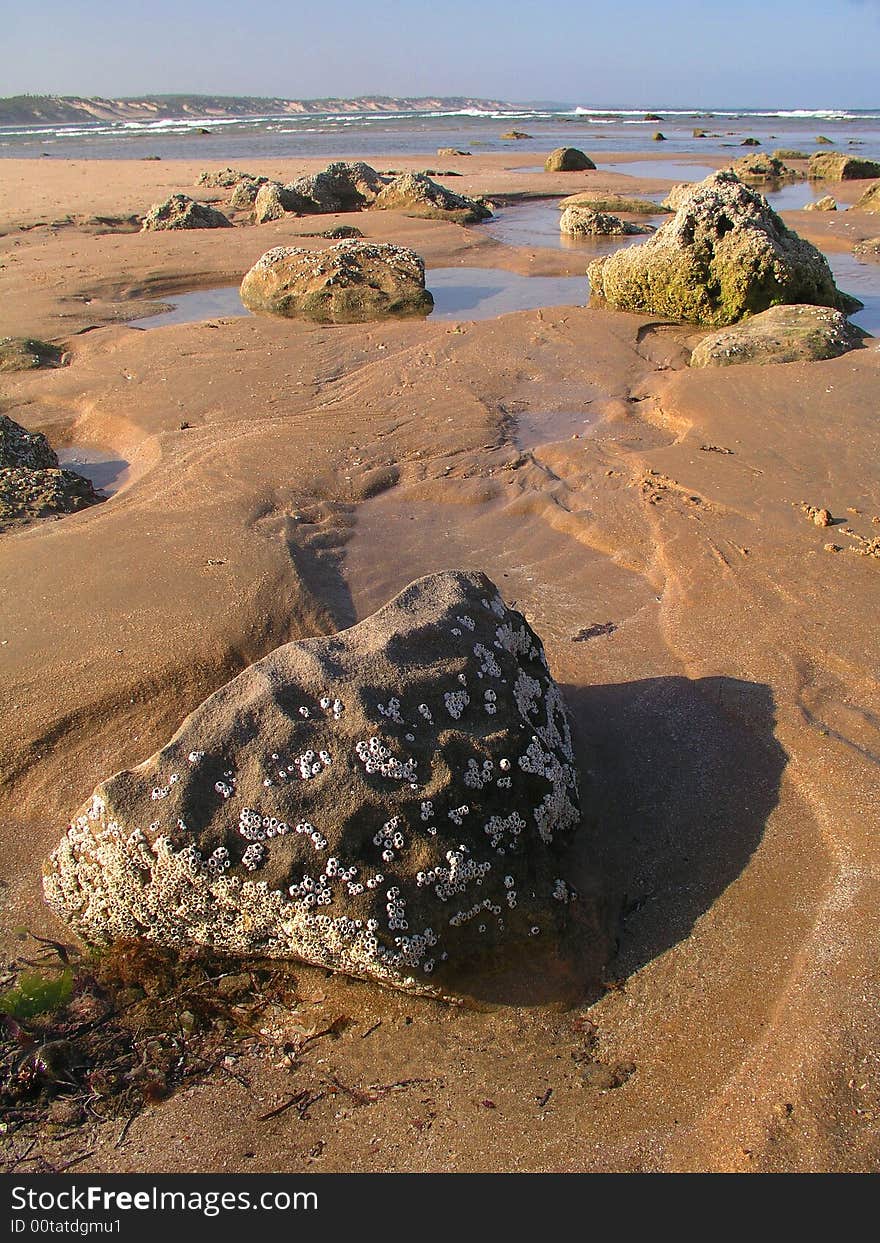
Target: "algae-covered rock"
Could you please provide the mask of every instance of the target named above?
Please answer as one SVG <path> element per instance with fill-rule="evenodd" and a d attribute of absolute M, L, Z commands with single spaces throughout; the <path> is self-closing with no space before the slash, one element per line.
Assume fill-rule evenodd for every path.
<path fill-rule="evenodd" d="M 358 322 L 390 316 L 426 315 L 433 307 L 433 298 L 425 288 L 424 263 L 413 250 L 388 244 L 354 240 L 341 242 L 323 250 L 316 251 L 293 247 L 278 247 L 264 254 L 245 276 L 241 286 L 241 301 L 251 310 L 289 317 L 299 316 L 323 322 Z"/>
<path fill-rule="evenodd" d="M 773 307 L 738 324 L 704 338 L 693 352 L 689 366 L 697 368 L 752 363 L 780 363 L 821 360 L 834 358 L 862 345 L 864 333 L 849 322 L 843 313 L 832 308 L 809 305 L 789 305 Z"/>
<path fill-rule="evenodd" d="M 572 206 L 565 209 L 560 216 L 560 232 L 570 236 L 598 236 L 648 234 L 654 231 L 652 227 L 624 221 L 609 213 L 593 211 L 585 208 Z"/>
<path fill-rule="evenodd" d="M 62 365 L 62 351 L 52 344 L 32 338 L 0 337 L 0 373 L 57 367 Z"/>
<path fill-rule="evenodd" d="M 501 139 L 506 140 L 521 140 L 530 139 L 532 136 L 525 132 L 516 130 L 512 130 L 501 134 Z"/>
<path fill-rule="evenodd" d="M 865 190 L 853 206 L 855 209 L 872 212 L 880 212 L 880 181 Z"/>
<path fill-rule="evenodd" d="M 142 231 L 202 229 L 228 227 L 233 226 L 225 215 L 213 207 L 198 203 L 184 194 L 174 194 L 164 201 L 151 207 L 142 223 Z"/>
<path fill-rule="evenodd" d="M 826 258 L 812 245 L 787 228 L 764 198 L 729 171 L 720 171 L 692 188 L 674 217 L 642 245 L 622 250 L 591 264 L 588 271 L 594 296 L 619 309 L 664 315 L 672 319 L 723 326 L 781 303 L 808 303 L 850 310 L 855 303 L 837 289 Z"/>
<path fill-rule="evenodd" d="M 775 155 L 769 155 L 764 152 L 737 158 L 730 166 L 730 171 L 734 172 L 741 180 L 758 182 L 769 181 L 781 182 L 786 181 L 803 180 L 804 174 L 787 166 L 783 160 Z"/>
<path fill-rule="evenodd" d="M 741 141 L 740 145 L 750 147 L 756 147 L 761 145 L 760 140 L 753 137 L 748 137 Z"/>
<path fill-rule="evenodd" d="M 373 204 L 375 210 L 399 210 L 418 217 L 449 219 L 462 223 L 478 222 L 490 217 L 492 213 L 481 201 L 452 192 L 423 173 L 405 173 L 397 177 L 380 191 Z"/>
<path fill-rule="evenodd" d="M 880 178 L 880 163 L 841 153 L 817 153 L 810 158 L 808 173 L 809 178 L 815 180 L 845 180 Z"/>
<path fill-rule="evenodd" d="M 596 166 L 592 159 L 579 149 L 568 147 L 560 147 L 551 152 L 546 158 L 544 166 L 546 172 L 560 172 L 594 170 Z"/>
<path fill-rule="evenodd" d="M 652 140 L 656 142 L 663 142 L 667 140 L 664 134 L 660 131 L 656 131 L 652 136 Z"/>
<path fill-rule="evenodd" d="M 799 149 L 780 148 L 773 151 L 774 158 L 784 161 L 789 160 L 809 160 L 809 154 Z"/>
<path fill-rule="evenodd" d="M 212 695 L 189 716 L 168 744 L 138 767 L 103 781 L 78 813 L 45 868 L 44 889 L 51 908 L 91 944 L 136 936 L 181 949 L 196 944 L 223 952 L 295 959 L 407 990 L 453 992 L 483 964 L 492 971 L 558 938 L 582 907 L 568 881 L 567 847 L 580 821 L 578 782 L 566 709 L 537 637 L 521 614 L 508 608 L 489 579 L 478 573 L 443 572 L 418 580 L 378 612 L 348 631 L 280 646 Z"/>
<path fill-rule="evenodd" d="M 101 501 L 90 480 L 72 471 L 59 468 L 57 457 L 43 434 L 28 431 L 5 415 L 0 415 L 0 531 L 21 527 L 40 519 L 74 512 Z"/>
<path fill-rule="evenodd" d="M 826 195 L 813 202 L 807 203 L 803 210 L 808 211 L 838 211 L 838 205 L 837 201 L 832 195 Z"/>

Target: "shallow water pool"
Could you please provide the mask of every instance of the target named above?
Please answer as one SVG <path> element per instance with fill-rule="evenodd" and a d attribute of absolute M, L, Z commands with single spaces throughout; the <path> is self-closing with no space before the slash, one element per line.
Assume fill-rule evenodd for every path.
<path fill-rule="evenodd" d="M 880 264 L 869 261 L 861 261 L 855 256 L 849 253 L 830 253 L 826 255 L 835 278 L 836 283 L 840 289 L 858 298 L 865 304 L 863 309 L 850 316 L 852 322 L 873 336 L 880 336 Z"/>
<path fill-rule="evenodd" d="M 603 171 L 623 174 L 642 179 L 667 179 L 676 182 L 697 182 L 703 180 L 716 170 L 714 165 L 661 160 L 644 160 L 599 165 Z"/>
<path fill-rule="evenodd" d="M 130 463 L 111 451 L 104 450 L 91 446 L 70 446 L 56 451 L 60 466 L 74 471 L 90 480 L 96 489 L 108 495 L 112 495 L 118 491 L 128 479 Z"/>
<path fill-rule="evenodd" d="M 584 305 L 588 295 L 587 276 L 565 277 L 529 277 L 501 269 L 458 266 L 428 270 L 425 283 L 436 301 L 430 319 L 485 319 L 517 311 L 557 305 Z M 198 322 L 215 318 L 230 318 L 250 315 L 240 299 L 238 285 L 200 291 L 175 296 L 171 310 L 129 322 L 130 326 L 147 330 L 171 325 Z M 618 247 L 613 246 L 594 254 L 606 253 Z"/>
<path fill-rule="evenodd" d="M 560 232 L 559 223 L 561 212 L 558 199 L 536 200 L 499 209 L 492 218 L 480 226 L 499 241 L 511 246 L 546 247 L 572 249 L 583 252 L 585 262 L 611 253 L 625 246 L 643 242 L 650 234 L 600 237 L 573 237 Z M 670 217 L 665 213 L 654 216 L 640 217 L 640 222 L 658 226 Z"/>

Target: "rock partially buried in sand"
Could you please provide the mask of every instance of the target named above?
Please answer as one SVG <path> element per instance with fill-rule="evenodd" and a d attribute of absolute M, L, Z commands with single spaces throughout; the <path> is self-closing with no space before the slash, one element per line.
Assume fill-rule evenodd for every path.
<path fill-rule="evenodd" d="M 833 196 L 827 195 L 813 202 L 807 203 L 803 210 L 808 211 L 838 211 L 838 202 Z"/>
<path fill-rule="evenodd" d="M 74 512 L 101 501 L 90 480 L 72 471 L 59 468 L 58 459 L 44 435 L 30 432 L 4 415 L 0 415 L 0 531 L 27 525 L 40 519 Z"/>
<path fill-rule="evenodd" d="M 808 173 L 809 179 L 841 180 L 880 178 L 880 163 L 839 153 L 817 153 L 810 158 Z"/>
<path fill-rule="evenodd" d="M 142 223 L 142 231 L 174 230 L 220 228 L 233 227 L 227 217 L 217 209 L 197 202 L 183 194 L 174 194 L 164 201 L 151 207 Z"/>
<path fill-rule="evenodd" d="M 284 645 L 216 692 L 188 717 L 168 745 L 140 766 L 99 784 L 45 867 L 44 890 L 50 906 L 91 944 L 138 936 L 171 946 L 205 945 L 224 952 L 292 958 L 404 989 L 454 991 L 463 975 L 484 964 L 492 970 L 539 938 L 555 939 L 567 923 L 573 892 L 566 879 L 566 847 L 580 820 L 578 785 L 566 709 L 537 638 L 521 614 L 507 608 L 492 583 L 480 573 L 443 572 L 416 581 L 376 614 L 346 632 Z"/>
<path fill-rule="evenodd" d="M 259 188 L 254 200 L 252 216 L 254 224 L 261 224 L 281 219 L 288 214 L 298 214 L 302 204 L 301 197 L 278 182 L 268 182 Z"/>
<path fill-rule="evenodd" d="M 241 300 L 250 310 L 291 317 L 299 316 L 329 323 L 361 322 L 382 317 L 426 315 L 433 308 L 433 298 L 425 288 L 424 264 L 420 257 L 410 249 L 389 244 L 360 241 L 344 241 L 320 251 L 291 247 L 279 247 L 265 253 L 245 276 L 241 285 Z"/>
<path fill-rule="evenodd" d="M 470 156 L 471 152 L 451 147 L 442 147 L 437 149 L 437 153 L 438 157 L 463 157 Z"/>
<path fill-rule="evenodd" d="M 530 139 L 532 136 L 525 132 L 514 130 L 512 130 L 501 134 L 501 140 L 521 140 Z"/>
<path fill-rule="evenodd" d="M 491 216 L 492 212 L 478 200 L 451 191 L 422 173 L 406 173 L 397 177 L 380 191 L 373 204 L 374 210 L 397 210 L 422 217 L 452 219 L 460 223 L 478 222 Z"/>
<path fill-rule="evenodd" d="M 862 210 L 870 212 L 880 212 L 880 181 L 866 189 L 853 206 L 856 210 Z"/>
<path fill-rule="evenodd" d="M 880 259 L 880 237 L 870 239 L 866 239 L 853 247 L 853 253 L 859 256 L 863 256 L 870 259 Z"/>
<path fill-rule="evenodd" d="M 598 236 L 648 234 L 654 231 L 652 227 L 624 221 L 610 213 L 593 211 L 582 207 L 571 206 L 565 209 L 560 216 L 560 232 L 570 236 Z"/>
<path fill-rule="evenodd" d="M 0 342 L 0 373 L 58 367 L 62 365 L 62 351 L 54 345 L 37 339 L 27 338 L 1 337 Z"/>
<path fill-rule="evenodd" d="M 849 322 L 841 312 L 830 308 L 810 305 L 775 306 L 738 324 L 704 338 L 693 352 L 689 366 L 696 368 L 723 366 L 747 363 L 781 363 L 824 360 L 838 357 L 862 345 L 865 334 Z"/>
<path fill-rule="evenodd" d="M 544 167 L 546 172 L 560 172 L 594 170 L 596 166 L 592 159 L 579 149 L 568 147 L 561 147 L 551 152 L 546 158 Z"/>
<path fill-rule="evenodd" d="M 557 205 L 562 210 L 571 207 L 579 207 L 598 212 L 608 212 L 614 214 L 625 213 L 647 215 L 661 214 L 669 209 L 649 200 L 611 195 L 598 195 L 583 193 L 577 193 L 566 197 L 560 200 Z"/>
<path fill-rule="evenodd" d="M 229 207 L 234 210 L 247 210 L 253 206 L 262 185 L 266 184 L 268 179 L 264 177 L 247 177 L 236 183 L 229 201 Z"/>
<path fill-rule="evenodd" d="M 723 170 L 692 188 L 674 217 L 642 245 L 631 247 L 592 263 L 587 270 L 594 295 L 618 309 L 664 315 L 672 319 L 723 326 L 778 304 L 809 303 L 850 311 L 860 304 L 838 290 L 826 259 L 814 246 L 788 229 L 762 196 L 741 182 L 734 174 Z"/>
<path fill-rule="evenodd" d="M 227 166 L 223 169 L 214 171 L 208 170 L 202 171 L 197 178 L 196 185 L 214 188 L 232 188 L 239 182 L 245 180 L 265 180 L 265 178 L 259 178 L 254 174 Z"/>

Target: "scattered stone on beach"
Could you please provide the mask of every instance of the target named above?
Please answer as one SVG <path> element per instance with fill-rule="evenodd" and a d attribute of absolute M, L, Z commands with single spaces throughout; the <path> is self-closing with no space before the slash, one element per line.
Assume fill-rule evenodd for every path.
<path fill-rule="evenodd" d="M 515 130 L 512 130 L 501 134 L 500 138 L 504 140 L 521 140 L 530 139 L 532 136 L 524 132 Z"/>
<path fill-rule="evenodd" d="M 62 365 L 63 354 L 61 349 L 49 343 L 31 338 L 0 337 L 0 373 L 58 367 Z"/>
<path fill-rule="evenodd" d="M 642 245 L 625 249 L 590 264 L 588 271 L 593 296 L 618 309 L 664 315 L 676 320 L 724 326 L 778 304 L 807 303 L 851 311 L 861 304 L 837 289 L 827 260 L 818 249 L 787 228 L 765 198 L 724 169 L 691 188 L 674 217 Z"/>
<path fill-rule="evenodd" d="M 174 194 L 163 202 L 152 206 L 143 220 L 141 231 L 153 231 L 179 229 L 199 229 L 232 227 L 231 223 L 223 213 L 213 207 L 198 203 L 185 194 Z"/>
<path fill-rule="evenodd" d="M 301 197 L 287 187 L 277 182 L 271 181 L 260 186 L 256 195 L 253 206 L 252 219 L 255 224 L 261 224 L 282 219 L 288 214 L 298 215 L 303 204 Z"/>
<path fill-rule="evenodd" d="M 872 212 L 880 212 L 880 181 L 867 188 L 853 205 L 854 209 Z"/>
<path fill-rule="evenodd" d="M 643 120 L 646 122 L 661 122 L 663 119 L 663 117 L 657 114 L 653 113 L 648 113 L 644 115 Z"/>
<path fill-rule="evenodd" d="M 453 219 L 461 223 L 478 222 L 491 216 L 492 212 L 479 200 L 455 193 L 421 173 L 406 173 L 398 176 L 381 190 L 373 204 L 375 210 L 398 210 L 420 217 Z"/>
<path fill-rule="evenodd" d="M 728 168 L 744 181 L 772 181 L 777 182 L 803 180 L 804 174 L 786 165 L 784 161 L 776 156 L 763 153 L 758 153 L 737 158 Z"/>
<path fill-rule="evenodd" d="M 560 147 L 551 152 L 545 160 L 544 168 L 546 172 L 560 172 L 594 170 L 596 166 L 592 159 L 579 149 L 568 147 Z"/>
<path fill-rule="evenodd" d="M 747 137 L 741 142 L 740 146 L 756 147 L 761 145 L 760 140 L 753 137 Z"/>
<path fill-rule="evenodd" d="M 383 179 L 377 171 L 365 163 L 358 161 L 352 162 L 338 161 L 330 164 L 321 172 L 300 178 L 283 188 L 288 192 L 302 200 L 295 210 L 308 214 L 314 214 L 356 211 L 368 206 L 375 200 L 384 184 Z"/>
<path fill-rule="evenodd" d="M 315 235 L 328 239 L 335 240 L 358 239 L 362 238 L 366 235 L 357 227 L 352 225 L 338 225 Z"/>
<path fill-rule="evenodd" d="M 772 307 L 737 324 L 704 338 L 694 350 L 689 365 L 695 368 L 725 366 L 747 363 L 782 363 L 823 360 L 837 357 L 862 345 L 865 334 L 849 322 L 842 312 L 826 307 L 807 305 L 787 305 Z"/>
<path fill-rule="evenodd" d="M 217 691 L 190 715 L 167 745 L 134 770 L 122 771 L 100 784 L 77 815 L 43 871 L 48 904 L 91 944 L 138 937 L 174 947 L 201 945 L 220 952 L 295 959 L 410 991 L 463 992 L 484 964 L 491 971 L 547 940 L 558 946 L 577 898 L 567 879 L 566 848 L 580 821 L 578 783 L 566 706 L 546 664 L 541 643 L 520 613 L 509 610 L 485 574 L 448 571 L 415 581 L 385 607 L 348 631 L 283 645 Z"/>
<path fill-rule="evenodd" d="M 833 140 L 823 135 L 818 135 L 814 140 L 816 144 L 821 145 L 834 145 Z"/>
<path fill-rule="evenodd" d="M 472 152 L 463 150 L 452 147 L 442 147 L 437 149 L 437 155 L 442 158 L 471 156 Z"/>
<path fill-rule="evenodd" d="M 695 139 L 704 139 L 708 137 L 707 131 L 703 129 L 699 128 L 695 128 L 692 132 L 692 137 Z"/>
<path fill-rule="evenodd" d="M 838 205 L 837 201 L 832 195 L 826 195 L 813 202 L 810 202 L 805 205 L 803 210 L 808 211 L 838 211 Z"/>
<path fill-rule="evenodd" d="M 873 161 L 841 153 L 816 153 L 809 160 L 808 177 L 812 180 L 847 180 L 880 178 L 880 163 Z"/>
<path fill-rule="evenodd" d="M 853 253 L 859 256 L 871 259 L 880 259 L 880 237 L 870 239 L 866 239 L 854 245 L 853 249 Z"/>
<path fill-rule="evenodd" d="M 28 431 L 5 415 L 0 415 L 0 531 L 21 527 L 40 519 L 78 511 L 101 500 L 90 480 L 72 471 L 59 468 L 58 459 L 44 435 Z"/>
<path fill-rule="evenodd" d="M 262 185 L 266 184 L 268 179 L 264 177 L 247 177 L 236 183 L 229 201 L 230 208 L 234 210 L 248 210 L 252 208 Z"/>
<path fill-rule="evenodd" d="M 323 322 L 359 322 L 389 316 L 425 316 L 433 307 L 433 298 L 425 288 L 424 263 L 413 250 L 391 244 L 356 241 L 343 242 L 319 251 L 290 247 L 277 247 L 264 254 L 245 276 L 241 285 L 241 301 L 251 310 L 289 317 L 299 316 Z"/>
<path fill-rule="evenodd" d="M 802 502 L 800 506 L 801 510 L 812 523 L 817 526 L 823 528 L 829 527 L 834 521 L 832 514 L 827 508 L 814 506 L 806 502 Z"/>
<path fill-rule="evenodd" d="M 652 136 L 652 140 L 656 142 L 662 142 L 667 140 L 665 136 L 662 132 L 656 131 Z"/>
<path fill-rule="evenodd" d="M 557 205 L 561 210 L 571 207 L 585 208 L 591 211 L 645 215 L 663 214 L 667 209 L 656 203 L 648 200 L 628 198 L 614 195 L 597 195 L 586 193 L 578 193 L 561 199 Z"/>
<path fill-rule="evenodd" d="M 610 213 L 594 211 L 581 207 L 572 206 L 565 209 L 560 215 L 560 232 L 572 236 L 600 236 L 646 234 L 654 232 L 653 227 L 625 221 Z"/>
<path fill-rule="evenodd" d="M 257 176 L 257 175 L 227 166 L 223 169 L 214 171 L 206 170 L 199 174 L 196 185 L 214 188 L 222 188 L 226 189 L 234 187 L 238 182 L 245 180 L 266 180 Z"/>

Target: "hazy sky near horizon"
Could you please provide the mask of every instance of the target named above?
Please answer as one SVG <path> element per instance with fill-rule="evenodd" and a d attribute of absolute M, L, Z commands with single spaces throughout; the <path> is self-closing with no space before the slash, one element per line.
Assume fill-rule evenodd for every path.
<path fill-rule="evenodd" d="M 588 106 L 632 107 L 878 107 L 877 47 L 880 40 L 880 0 L 627 0 L 615 7 L 605 1 L 445 0 L 327 0 L 306 4 L 291 0 L 259 0 L 253 6 L 228 0 L 152 0 L 142 7 L 116 0 L 31 0 L 6 10 L 0 52 L 0 96 L 26 93 L 120 96 L 167 93 L 249 94 L 304 98 L 363 95 L 466 95 L 513 100 L 552 100 Z"/>

